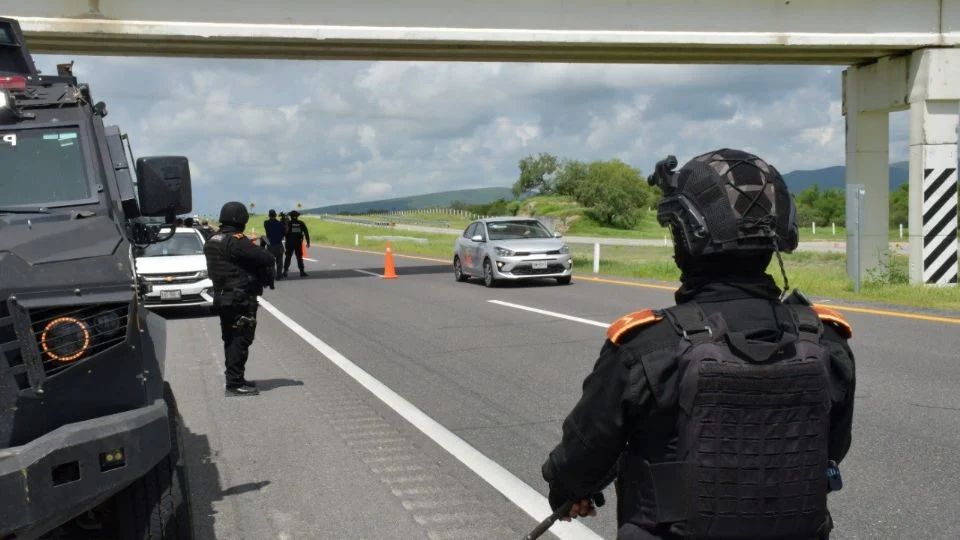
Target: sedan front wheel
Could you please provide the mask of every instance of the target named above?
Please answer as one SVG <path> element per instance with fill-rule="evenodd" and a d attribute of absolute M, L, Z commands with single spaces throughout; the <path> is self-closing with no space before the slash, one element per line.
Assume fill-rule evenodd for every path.
<path fill-rule="evenodd" d="M 489 259 L 485 260 L 483 265 L 484 273 L 483 277 L 484 281 L 484 285 L 489 288 L 496 286 L 496 278 L 495 280 L 492 264 Z"/>

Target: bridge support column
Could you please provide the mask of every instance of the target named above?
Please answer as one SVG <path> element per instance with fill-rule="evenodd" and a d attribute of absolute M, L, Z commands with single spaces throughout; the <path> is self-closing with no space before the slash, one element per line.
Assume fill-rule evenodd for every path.
<path fill-rule="evenodd" d="M 868 83 L 873 73 L 864 73 L 862 68 L 850 68 L 844 74 L 844 101 L 846 112 L 846 186 L 858 185 L 863 186 L 865 193 L 863 201 L 863 223 L 858 227 L 862 235 L 857 243 L 851 236 L 857 232 L 856 216 L 851 212 L 846 213 L 847 243 L 847 273 L 854 281 L 859 273 L 862 280 L 883 262 L 889 249 L 888 241 L 889 191 L 889 114 L 887 110 L 871 110 L 864 105 L 874 100 L 869 93 L 874 91 L 874 87 Z"/>
<path fill-rule="evenodd" d="M 910 77 L 910 192 L 909 196 L 910 266 L 910 282 L 937 285 L 958 285 L 957 199 L 958 189 L 958 121 L 960 117 L 960 51 L 947 49 L 928 49 L 913 53 Z"/>

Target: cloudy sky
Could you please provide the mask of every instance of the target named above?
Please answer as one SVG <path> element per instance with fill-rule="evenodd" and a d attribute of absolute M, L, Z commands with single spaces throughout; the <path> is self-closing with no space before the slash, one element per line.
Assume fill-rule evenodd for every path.
<path fill-rule="evenodd" d="M 516 179 L 518 159 L 541 152 L 582 160 L 620 158 L 647 173 L 664 154 L 673 153 L 682 161 L 698 153 L 723 146 L 744 148 L 762 155 L 784 172 L 843 164 L 844 125 L 840 110 L 840 67 L 604 65 L 225 60 L 94 57 L 72 57 L 78 77 L 91 84 L 94 99 L 107 101 L 110 121 L 129 133 L 136 156 L 173 154 L 189 156 L 193 174 L 195 211 L 212 215 L 226 199 L 255 202 L 258 208 L 290 208 L 298 202 L 309 207 L 455 189 L 510 185 Z M 905 159 L 907 152 L 905 116 L 899 113 L 891 118 L 891 160 Z M 69 57 L 36 56 L 39 69 L 54 74 L 56 63 Z"/>

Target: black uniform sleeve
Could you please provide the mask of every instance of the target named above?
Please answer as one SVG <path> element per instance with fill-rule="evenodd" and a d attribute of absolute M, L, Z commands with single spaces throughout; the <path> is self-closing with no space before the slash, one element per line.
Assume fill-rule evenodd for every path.
<path fill-rule="evenodd" d="M 613 478 L 612 472 L 625 445 L 627 416 L 637 411 L 636 403 L 650 403 L 652 396 L 649 391 L 640 364 L 626 361 L 629 353 L 607 341 L 592 371 L 584 380 L 582 397 L 564 422 L 562 439 L 541 468 L 544 478 L 550 485 L 552 499 L 559 496 L 569 501 L 585 498 L 603 489 Z"/>
<path fill-rule="evenodd" d="M 275 258 L 267 251 L 254 245 L 248 238 L 244 237 L 236 241 L 232 242 L 231 251 L 231 257 L 238 261 L 246 262 L 256 267 L 271 266 L 276 264 Z"/>
<path fill-rule="evenodd" d="M 823 343 L 829 348 L 831 359 L 831 396 L 832 402 L 830 432 L 828 453 L 831 460 L 840 463 L 850 448 L 852 436 L 852 426 L 855 392 L 855 365 L 854 356 L 847 342 L 830 324 L 825 325 Z"/>
<path fill-rule="evenodd" d="M 308 228 L 305 222 L 301 222 L 301 226 L 303 233 L 307 246 L 310 246 L 311 244 Z"/>

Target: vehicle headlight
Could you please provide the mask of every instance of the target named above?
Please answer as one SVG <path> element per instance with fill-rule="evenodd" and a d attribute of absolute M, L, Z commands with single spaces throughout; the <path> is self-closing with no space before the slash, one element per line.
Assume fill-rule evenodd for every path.
<path fill-rule="evenodd" d="M 496 247 L 495 249 L 498 256 L 505 257 L 513 256 L 516 253 L 512 250 L 500 247 Z"/>
<path fill-rule="evenodd" d="M 570 253 L 570 249 L 569 246 L 565 245 L 563 245 L 559 250 L 560 253 L 563 254 L 568 254 Z"/>
<path fill-rule="evenodd" d="M 45 354 L 52 359 L 60 362 L 67 363 L 77 360 L 89 349 L 91 342 L 90 329 L 84 321 L 73 317 L 61 317 L 53 320 L 45 326 L 41 334 L 40 344 Z"/>
<path fill-rule="evenodd" d="M 116 336 L 122 329 L 122 322 L 119 316 L 113 311 L 105 311 L 98 314 L 93 318 L 95 336 L 108 338 Z"/>
<path fill-rule="evenodd" d="M 198 277 L 201 279 L 206 279 L 210 276 L 209 275 L 207 270 L 202 270 L 198 272 Z"/>

